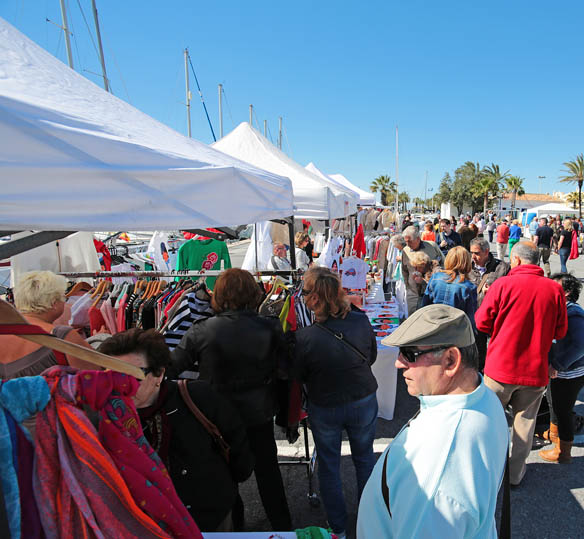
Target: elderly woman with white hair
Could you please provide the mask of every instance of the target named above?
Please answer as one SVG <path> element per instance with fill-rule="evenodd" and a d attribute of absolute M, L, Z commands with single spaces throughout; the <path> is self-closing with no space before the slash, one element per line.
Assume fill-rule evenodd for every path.
<path fill-rule="evenodd" d="M 35 271 L 24 274 L 17 283 L 14 289 L 15 306 L 31 325 L 38 326 L 47 332 L 70 342 L 90 348 L 89 346 L 73 327 L 57 325 L 53 323 L 63 314 L 67 283 L 66 279 L 49 271 Z M 9 379 L 38 375 L 48 368 L 60 363 L 66 363 L 73 367 L 83 369 L 95 369 L 95 366 L 77 358 L 69 356 L 62 356 L 48 348 L 12 335 L 0 336 L 0 348 L 3 352 L 0 356 L 0 379 Z"/>

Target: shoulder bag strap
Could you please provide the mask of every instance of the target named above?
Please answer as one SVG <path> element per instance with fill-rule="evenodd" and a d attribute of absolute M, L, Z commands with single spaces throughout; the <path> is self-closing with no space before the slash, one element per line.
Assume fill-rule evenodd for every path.
<path fill-rule="evenodd" d="M 382 494 L 385 504 L 389 513 L 390 518 L 392 518 L 392 515 L 390 507 L 389 490 L 387 483 L 387 463 L 389 451 L 387 451 L 384 460 L 381 482 Z"/>
<path fill-rule="evenodd" d="M 214 423 L 211 422 L 200 410 L 193 401 L 188 391 L 187 381 L 181 378 L 178 382 L 179 391 L 186 405 L 203 427 L 211 436 L 218 446 L 220 451 L 227 462 L 229 462 L 229 455 L 230 447 L 224 439 L 221 433 Z"/>
<path fill-rule="evenodd" d="M 477 286 L 477 293 L 480 294 L 487 280 L 489 274 L 488 272 L 484 272 L 486 273 L 482 276 L 481 280 Z"/>
<path fill-rule="evenodd" d="M 315 323 L 314 325 L 335 337 L 337 339 L 359 356 L 363 361 L 369 364 L 369 362 L 365 355 L 359 350 L 345 339 L 342 333 L 338 334 L 334 332 L 328 328 L 319 323 Z"/>

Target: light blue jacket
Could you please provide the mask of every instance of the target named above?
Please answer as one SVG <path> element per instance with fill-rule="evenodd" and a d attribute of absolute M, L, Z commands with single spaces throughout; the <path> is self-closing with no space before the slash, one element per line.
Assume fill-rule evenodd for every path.
<path fill-rule="evenodd" d="M 420 396 L 421 412 L 409 425 L 402 430 L 379 459 L 364 489 L 359 506 L 357 529 L 357 539 L 402 538 L 496 538 L 495 511 L 498 490 L 502 480 L 508 448 L 508 430 L 504 412 L 499 399 L 481 380 L 480 385 L 470 394 L 430 396 Z M 389 511 L 382 494 L 382 480 L 389 489 Z M 383 467 L 387 456 L 386 476 L 382 477 Z"/>

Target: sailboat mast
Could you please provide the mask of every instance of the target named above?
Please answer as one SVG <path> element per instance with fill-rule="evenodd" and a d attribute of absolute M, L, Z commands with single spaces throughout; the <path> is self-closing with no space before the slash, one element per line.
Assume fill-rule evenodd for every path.
<path fill-rule="evenodd" d="M 104 84 L 104 89 L 108 92 L 110 91 L 108 78 L 107 78 L 105 62 L 103 48 L 98 17 L 98 13 L 95 0 L 92 0 L 92 6 L 97 37 L 99 50 L 100 60 L 102 69 L 102 73 Z"/>
<path fill-rule="evenodd" d="M 72 52 L 70 38 L 70 33 L 68 27 L 66 9 L 65 2 L 64 0 L 60 0 L 60 4 L 62 17 L 62 26 L 64 33 L 69 67 L 74 70 Z"/>
<path fill-rule="evenodd" d="M 253 106 L 251 103 L 249 106 L 249 125 L 252 126 L 253 126 Z"/>
<path fill-rule="evenodd" d="M 279 117 L 279 132 L 278 143 L 278 147 L 281 151 L 282 147 L 282 117 Z"/>
<path fill-rule="evenodd" d="M 222 101 L 222 84 L 218 84 L 219 112 L 219 124 L 220 138 L 223 138 L 223 122 Z"/>
<path fill-rule="evenodd" d="M 190 139 L 191 135 L 191 94 L 189 86 L 188 58 L 188 48 L 185 48 L 184 51 L 185 74 L 186 88 L 186 96 L 187 118 L 187 126 L 188 136 Z"/>
<path fill-rule="evenodd" d="M 396 207 L 396 211 L 398 211 L 399 205 L 399 141 L 398 126 L 396 126 L 396 202 L 395 200 Z"/>

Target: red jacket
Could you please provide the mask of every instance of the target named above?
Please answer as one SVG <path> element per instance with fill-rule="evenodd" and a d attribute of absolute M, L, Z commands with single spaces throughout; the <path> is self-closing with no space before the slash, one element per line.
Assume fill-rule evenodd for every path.
<path fill-rule="evenodd" d="M 497 243 L 501 243 L 503 244 L 508 243 L 510 232 L 510 227 L 503 223 L 497 227 Z"/>
<path fill-rule="evenodd" d="M 480 331 L 491 335 L 486 357 L 485 374 L 500 383 L 533 386 L 546 386 L 548 382 L 548 355 L 553 339 L 562 339 L 567 333 L 567 310 L 565 296 L 561 285 L 550 279 L 544 277 L 543 269 L 535 265 L 521 265 L 512 269 L 507 276 L 496 280 L 490 287 L 475 315 L 476 328 Z"/>

